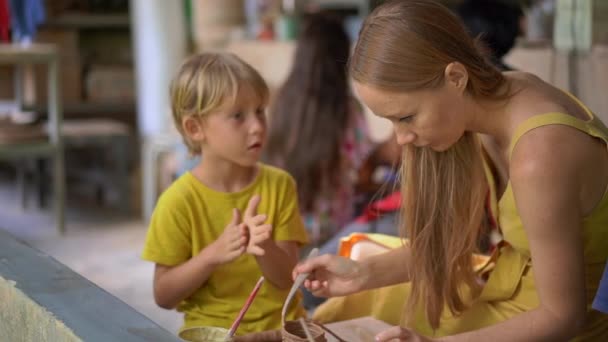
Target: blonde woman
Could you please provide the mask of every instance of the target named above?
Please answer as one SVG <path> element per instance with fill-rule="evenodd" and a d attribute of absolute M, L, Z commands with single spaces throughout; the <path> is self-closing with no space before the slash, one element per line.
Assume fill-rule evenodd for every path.
<path fill-rule="evenodd" d="M 409 244 L 384 254 L 358 262 L 327 255 L 302 263 L 295 268 L 294 274 L 313 271 L 305 286 L 318 296 L 342 296 L 368 289 L 408 282 L 409 291 L 402 325 L 377 335 L 377 341 L 515 341 L 608 340 L 608 317 L 590 308 L 608 256 L 608 153 L 607 149 L 608 129 L 587 107 L 572 96 L 529 74 L 518 72 L 501 73 L 482 55 L 457 18 L 441 5 L 429 0 L 389 1 L 378 8 L 366 19 L 350 63 L 350 74 L 359 97 L 376 115 L 392 120 L 399 144 L 403 146 L 403 215 Z M 484 204 L 488 193 L 504 239 L 494 256 L 496 265 L 485 282 L 480 279 L 471 266 L 484 214 Z"/>

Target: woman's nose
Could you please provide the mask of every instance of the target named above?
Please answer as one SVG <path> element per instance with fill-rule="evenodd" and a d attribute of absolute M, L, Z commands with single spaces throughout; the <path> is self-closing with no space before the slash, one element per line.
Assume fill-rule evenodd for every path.
<path fill-rule="evenodd" d="M 412 143 L 416 139 L 416 135 L 412 132 L 398 132 L 396 133 L 397 143 L 402 146 Z"/>

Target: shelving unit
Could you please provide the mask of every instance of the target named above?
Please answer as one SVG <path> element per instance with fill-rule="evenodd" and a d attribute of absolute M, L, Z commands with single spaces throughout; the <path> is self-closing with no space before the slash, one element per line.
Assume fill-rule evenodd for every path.
<path fill-rule="evenodd" d="M 130 196 L 130 173 L 132 161 L 138 159 L 132 154 L 137 151 L 130 148 L 137 122 L 134 94 L 132 49 L 130 16 L 127 8 L 116 9 L 112 12 L 103 11 L 100 7 L 88 6 L 86 1 L 74 1 L 82 4 L 59 9 L 49 14 L 46 21 L 40 26 L 36 38 L 40 42 L 57 44 L 59 67 L 64 82 L 59 85 L 63 91 L 63 145 L 67 155 L 65 170 L 70 195 L 93 199 L 99 204 L 127 212 L 131 209 Z M 47 113 L 47 104 L 43 90 L 36 89 L 34 99 L 26 104 L 26 109 L 38 113 Z M 97 160 L 93 164 L 87 156 L 94 152 Z"/>
<path fill-rule="evenodd" d="M 68 13 L 51 19 L 44 23 L 44 27 L 53 28 L 68 28 L 91 29 L 100 29 L 113 28 L 128 29 L 130 25 L 130 17 L 126 14 L 92 14 Z"/>
<path fill-rule="evenodd" d="M 56 226 L 60 234 L 65 233 L 65 220 L 64 216 L 65 198 L 65 183 L 63 145 L 61 130 L 62 122 L 62 115 L 59 91 L 58 53 L 54 45 L 34 44 L 26 46 L 10 44 L 0 44 L 0 64 L 15 65 L 15 98 L 5 108 L 18 111 L 22 110 L 23 103 L 22 82 L 23 69 L 24 65 L 39 64 L 47 65 L 48 109 L 48 126 L 45 138 L 41 139 L 36 138 L 11 142 L 10 140 L 0 143 L 0 158 L 9 159 L 19 159 L 49 157 L 54 160 L 53 185 Z"/>
<path fill-rule="evenodd" d="M 134 89 L 125 82 L 133 76 L 131 72 L 133 64 L 131 41 L 131 21 L 128 11 L 107 13 L 67 10 L 49 15 L 46 21 L 40 26 L 36 39 L 41 43 L 57 44 L 60 72 L 65 76 L 61 85 L 64 107 L 64 117 L 78 119 L 87 118 L 119 120 L 133 128 L 136 128 L 136 115 L 135 100 L 129 95 L 116 99 L 116 92 L 125 88 L 124 94 L 129 94 L 126 89 Z M 27 103 L 27 107 L 35 111 L 44 111 L 45 107 L 44 92 L 38 89 L 33 100 Z M 102 89 L 114 89 L 114 91 L 95 91 L 88 87 L 96 82 L 110 83 L 113 87 L 107 87 Z"/>

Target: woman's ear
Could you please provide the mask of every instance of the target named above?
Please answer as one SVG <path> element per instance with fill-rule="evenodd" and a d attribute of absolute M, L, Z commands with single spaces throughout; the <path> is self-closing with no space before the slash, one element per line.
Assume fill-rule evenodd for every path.
<path fill-rule="evenodd" d="M 452 87 L 459 90 L 461 92 L 465 90 L 468 83 L 468 72 L 465 66 L 458 62 L 452 62 L 446 66 L 444 74 L 445 79 L 447 84 Z"/>
<path fill-rule="evenodd" d="M 185 134 L 189 140 L 197 142 L 202 142 L 205 140 L 205 136 L 203 127 L 202 123 L 200 119 L 192 116 L 185 116 L 182 120 L 182 128 Z"/>

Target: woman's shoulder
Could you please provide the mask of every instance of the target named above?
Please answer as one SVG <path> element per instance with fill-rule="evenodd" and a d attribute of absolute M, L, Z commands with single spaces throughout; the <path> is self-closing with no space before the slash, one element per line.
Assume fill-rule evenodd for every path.
<path fill-rule="evenodd" d="M 514 188 L 529 188 L 535 183 L 549 182 L 554 184 L 554 190 L 565 189 L 565 184 L 570 184 L 573 189 L 580 187 L 593 187 L 592 183 L 602 188 L 605 182 L 598 172 L 590 170 L 600 166 L 604 167 L 606 156 L 606 145 L 585 131 L 567 124 L 559 120 L 553 121 L 538 117 L 534 125 L 523 125 L 526 121 L 526 117 L 519 122 L 522 129 L 512 138 L 511 145 L 509 149 L 509 176 Z M 557 110 L 548 110 L 548 114 L 556 113 L 560 116 L 569 115 Z M 544 113 L 528 115 L 527 119 L 533 118 Z"/>
<path fill-rule="evenodd" d="M 549 84 L 530 74 L 516 73 L 514 77 L 521 87 L 519 92 L 514 96 L 514 104 L 511 114 L 511 140 L 508 152 L 509 162 L 509 177 L 515 190 L 534 188 L 535 184 L 548 182 L 553 185 L 554 192 L 566 191 L 569 183 L 575 198 L 585 193 L 590 198 L 594 198 L 604 190 L 606 183 L 605 175 L 608 170 L 608 157 L 605 142 L 592 136 L 590 127 L 592 115 L 588 109 L 572 95 Z M 593 201 L 582 200 L 582 207 L 592 207 Z M 508 77 L 512 77 L 513 73 L 508 73 Z"/>
<path fill-rule="evenodd" d="M 513 122 L 517 124 L 535 116 L 550 113 L 560 113 L 572 116 L 582 120 L 587 120 L 589 116 L 587 108 L 570 94 L 566 91 L 550 84 L 533 74 L 517 71 L 505 72 L 504 75 L 511 81 L 512 89 L 512 95 L 509 101 L 508 110 Z"/>

